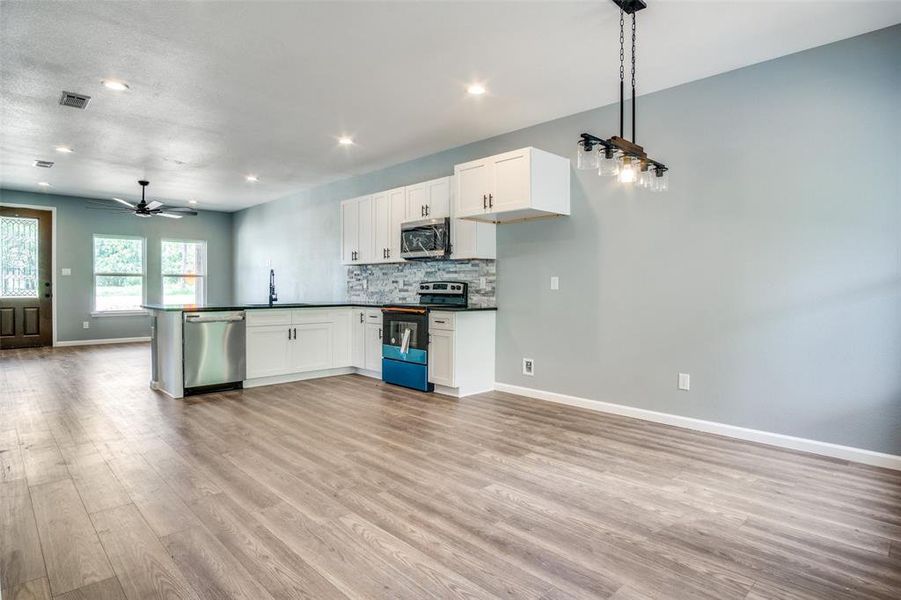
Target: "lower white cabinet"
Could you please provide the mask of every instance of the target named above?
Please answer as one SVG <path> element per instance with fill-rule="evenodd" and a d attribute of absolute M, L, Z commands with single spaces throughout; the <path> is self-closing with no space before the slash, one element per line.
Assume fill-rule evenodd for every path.
<path fill-rule="evenodd" d="M 246 331 L 246 379 L 279 375 L 290 372 L 289 346 L 291 333 L 289 323 L 280 325 L 269 325 L 247 326 Z"/>
<path fill-rule="evenodd" d="M 436 392 L 457 396 L 464 396 L 494 390 L 495 349 L 495 311 L 471 311 L 453 312 L 431 311 L 429 315 L 429 332 L 428 371 L 429 381 L 434 384 Z"/>
<path fill-rule="evenodd" d="M 430 382 L 451 388 L 455 387 L 454 368 L 454 332 L 431 329 L 429 334 L 428 369 L 428 377 Z"/>
<path fill-rule="evenodd" d="M 382 369 L 382 327 L 381 323 L 367 323 L 365 326 L 365 350 L 364 369 L 371 371 L 381 373 Z"/>
<path fill-rule="evenodd" d="M 289 363 L 291 372 L 303 372 L 333 368 L 332 353 L 332 343 L 333 323 L 305 323 L 292 326 L 293 338 L 289 344 Z"/>
<path fill-rule="evenodd" d="M 351 313 L 350 326 L 350 341 L 351 353 L 350 364 L 355 368 L 361 369 L 365 368 L 365 336 L 366 326 L 365 319 L 366 313 L 365 309 L 359 308 L 354 308 Z"/>

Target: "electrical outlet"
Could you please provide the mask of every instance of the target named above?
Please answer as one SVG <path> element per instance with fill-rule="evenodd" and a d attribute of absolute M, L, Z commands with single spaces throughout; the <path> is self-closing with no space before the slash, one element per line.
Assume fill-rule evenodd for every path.
<path fill-rule="evenodd" d="M 559 290 L 559 277 L 553 275 L 550 279 L 550 289 L 553 290 Z"/>
<path fill-rule="evenodd" d="M 364 291 L 368 290 L 368 280 L 363 278 L 362 285 Z"/>
<path fill-rule="evenodd" d="M 90 325 L 90 322 L 88 321 L 83 321 L 83 329 L 89 329 Z"/>
<path fill-rule="evenodd" d="M 61 275 L 64 276 L 71 276 L 71 268 L 65 268 L 65 267 L 61 269 Z"/>
<path fill-rule="evenodd" d="M 690 391 L 690 375 L 685 373 L 678 373 L 678 390 Z"/>
<path fill-rule="evenodd" d="M 487 288 L 487 278 L 483 276 L 479 278 L 479 288 L 483 290 Z"/>
<path fill-rule="evenodd" d="M 522 369 L 523 375 L 534 376 L 534 360 L 530 358 L 523 358 L 522 363 Z"/>

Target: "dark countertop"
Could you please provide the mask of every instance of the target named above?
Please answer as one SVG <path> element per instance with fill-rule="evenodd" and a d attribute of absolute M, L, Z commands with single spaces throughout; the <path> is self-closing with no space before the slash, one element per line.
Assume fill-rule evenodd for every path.
<path fill-rule="evenodd" d="M 382 308 L 386 306 L 398 305 L 398 303 L 366 303 L 345 301 L 343 302 L 315 302 L 293 303 L 276 303 L 271 307 L 267 304 L 221 305 L 180 305 L 146 304 L 141 305 L 144 309 L 172 312 L 197 312 L 251 310 L 255 309 L 314 308 L 355 307 L 376 308 Z M 449 307 L 430 307 L 431 310 L 451 312 L 488 311 L 496 311 L 498 307 L 469 307 L 465 308 Z"/>

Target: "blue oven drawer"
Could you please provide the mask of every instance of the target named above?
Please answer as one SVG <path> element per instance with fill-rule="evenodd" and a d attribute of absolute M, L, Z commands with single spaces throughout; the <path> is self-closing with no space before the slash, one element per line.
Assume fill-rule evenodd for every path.
<path fill-rule="evenodd" d="M 433 385 L 428 382 L 428 368 L 426 364 L 395 360 L 385 357 L 382 361 L 382 378 L 385 382 L 406 387 L 423 391 L 433 391 Z"/>
<path fill-rule="evenodd" d="M 401 353 L 399 346 L 383 344 L 383 358 L 387 358 L 395 360 L 423 364 L 427 364 L 427 351 L 421 349 L 409 348 L 407 353 Z"/>

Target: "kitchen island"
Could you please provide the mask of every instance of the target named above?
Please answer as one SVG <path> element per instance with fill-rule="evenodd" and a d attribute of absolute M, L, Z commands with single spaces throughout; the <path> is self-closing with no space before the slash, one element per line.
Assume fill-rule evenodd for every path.
<path fill-rule="evenodd" d="M 382 350 L 382 304 L 341 301 L 296 303 L 215 305 L 143 305 L 152 315 L 152 364 L 151 387 L 175 398 L 195 393 L 235 387 L 253 387 L 321 377 L 356 373 L 375 378 L 381 378 Z M 436 327 L 430 343 L 429 376 L 437 392 L 455 396 L 464 396 L 494 389 L 495 307 L 442 308 L 429 310 Z"/>

